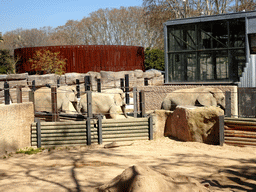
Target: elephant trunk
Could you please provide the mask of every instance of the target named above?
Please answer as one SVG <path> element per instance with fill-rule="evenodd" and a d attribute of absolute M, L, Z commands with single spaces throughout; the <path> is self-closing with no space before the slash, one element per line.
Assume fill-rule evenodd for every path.
<path fill-rule="evenodd" d="M 126 118 L 128 118 L 127 114 L 126 113 L 126 105 L 122 105 L 121 108 L 123 113 Z"/>

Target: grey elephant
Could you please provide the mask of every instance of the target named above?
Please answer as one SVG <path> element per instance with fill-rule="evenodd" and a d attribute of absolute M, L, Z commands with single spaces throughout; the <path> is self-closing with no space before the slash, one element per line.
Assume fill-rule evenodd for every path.
<path fill-rule="evenodd" d="M 161 109 L 169 110 L 173 111 L 176 107 L 178 105 L 199 106 L 218 106 L 222 109 L 225 110 L 225 97 L 223 93 L 220 89 L 216 88 L 200 87 L 196 87 L 198 88 L 176 90 L 168 94 L 167 95 L 164 99 L 161 106 Z"/>
<path fill-rule="evenodd" d="M 76 96 L 77 92 L 75 88 L 70 86 L 62 86 L 57 89 L 57 108 L 59 112 L 64 112 L 70 114 L 78 113 L 77 110 L 77 100 Z M 43 111 L 52 112 L 51 95 L 51 88 L 46 87 L 42 87 L 42 88 L 37 89 L 34 94 L 35 102 L 35 111 Z"/>
<path fill-rule="evenodd" d="M 115 119 L 122 118 L 119 113 L 122 111 L 123 115 L 127 118 L 127 116 L 125 108 L 126 105 L 124 101 L 124 93 L 117 93 L 113 94 L 105 93 L 92 92 L 92 113 L 95 114 L 101 114 L 106 116 L 106 118 L 110 118 Z M 82 113 L 87 113 L 87 94 L 81 96 L 80 100 L 78 104 L 78 110 Z"/>

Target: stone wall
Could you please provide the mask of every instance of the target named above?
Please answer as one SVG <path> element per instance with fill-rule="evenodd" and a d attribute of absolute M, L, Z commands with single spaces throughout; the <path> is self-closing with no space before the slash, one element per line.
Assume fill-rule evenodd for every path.
<path fill-rule="evenodd" d="M 38 75 L 28 75 L 27 73 L 21 74 L 0 75 L 0 104 L 4 102 L 4 83 L 7 82 L 9 83 L 10 91 L 12 102 L 16 103 L 16 86 L 22 86 L 23 97 L 24 97 L 23 101 L 28 101 L 28 92 L 32 86 L 32 82 L 35 81 L 36 89 L 45 86 L 46 84 L 53 85 L 57 85 L 57 81 L 58 79 L 61 85 L 67 85 L 74 86 L 76 83 L 76 79 L 78 79 L 80 83 L 80 89 L 82 93 L 85 90 L 84 85 L 84 80 L 85 76 L 90 76 L 92 85 L 92 91 L 97 91 L 97 79 L 101 79 L 101 85 L 102 89 L 113 88 L 120 88 L 120 79 L 125 77 L 125 73 L 129 75 L 129 84 L 131 88 L 145 85 L 144 84 L 144 78 L 147 78 L 150 86 L 158 86 L 163 85 L 164 81 L 164 77 L 160 72 L 155 70 L 146 72 L 144 72 L 141 70 L 136 70 L 134 71 L 123 71 L 119 72 L 103 71 L 99 72 L 77 73 L 67 73 L 63 75 L 59 76 L 54 74 Z"/>
<path fill-rule="evenodd" d="M 34 113 L 33 104 L 28 102 L 28 103 L 17 104 L 5 105 L 1 104 L 0 107 L 0 123 L 1 121 L 0 128 L 0 154 L 5 154 L 3 153 L 10 152 L 18 150 L 17 149 L 31 146 L 31 123 L 34 122 Z"/>

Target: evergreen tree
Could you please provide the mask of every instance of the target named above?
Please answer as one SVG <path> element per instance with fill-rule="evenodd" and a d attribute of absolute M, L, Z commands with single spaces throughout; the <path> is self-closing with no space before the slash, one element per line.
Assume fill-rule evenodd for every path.
<path fill-rule="evenodd" d="M 154 49 L 146 48 L 145 53 L 145 67 L 146 71 L 148 69 L 155 69 L 163 71 L 165 70 L 164 55 L 164 51 L 159 49 Z"/>

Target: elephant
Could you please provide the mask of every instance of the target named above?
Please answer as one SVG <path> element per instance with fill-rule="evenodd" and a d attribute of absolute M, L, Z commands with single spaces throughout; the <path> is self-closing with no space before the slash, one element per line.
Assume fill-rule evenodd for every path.
<path fill-rule="evenodd" d="M 168 94 L 167 95 L 164 99 L 161 106 L 161 109 L 169 110 L 173 111 L 176 107 L 178 105 L 202 106 L 218 106 L 222 109 L 225 110 L 225 97 L 223 93 L 220 89 L 216 88 L 200 87 L 196 87 L 198 88 L 176 90 Z"/>
<path fill-rule="evenodd" d="M 124 101 L 124 93 L 114 93 L 112 94 L 106 93 L 92 92 L 92 113 L 95 114 L 100 114 L 105 115 L 106 118 L 117 119 L 123 117 L 123 116 L 118 115 L 118 113 L 120 110 L 121 109 L 123 113 L 123 114 L 127 119 L 127 116 L 125 108 L 126 105 Z M 82 96 L 81 96 L 80 100 L 78 104 L 78 111 L 83 114 L 83 113 L 87 113 L 87 94 L 86 94 Z"/>
<path fill-rule="evenodd" d="M 70 86 L 62 86 L 58 88 L 57 89 L 57 108 L 59 112 L 64 112 L 70 114 L 76 114 L 78 113 L 77 108 L 77 97 L 76 99 L 77 92 L 75 88 Z M 37 89 L 34 94 L 35 102 L 35 111 L 43 111 L 52 112 L 51 95 L 51 88 L 46 87 L 42 87 L 42 88 Z"/>

